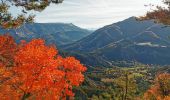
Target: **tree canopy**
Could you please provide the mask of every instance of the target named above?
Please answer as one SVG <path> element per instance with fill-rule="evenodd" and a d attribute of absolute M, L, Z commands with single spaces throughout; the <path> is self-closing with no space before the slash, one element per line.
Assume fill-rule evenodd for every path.
<path fill-rule="evenodd" d="M 144 98 L 147 100 L 169 100 L 170 98 L 170 74 L 168 73 L 163 73 L 158 75 L 157 75 L 155 79 L 155 84 L 148 90 L 147 91 L 144 95 Z"/>
<path fill-rule="evenodd" d="M 0 24 L 1 28 L 8 29 L 13 28 L 17 28 L 25 23 L 29 23 L 34 21 L 34 15 L 27 15 L 27 12 L 32 10 L 37 11 L 41 11 L 43 10 L 52 3 L 59 4 L 57 3 L 61 3 L 64 1 L 62 0 L 1 0 L 0 3 Z M 11 12 L 10 14 L 9 8 L 12 6 L 18 7 L 18 9 L 22 9 L 22 13 L 16 17 L 12 16 Z"/>
<path fill-rule="evenodd" d="M 160 5 L 156 6 L 156 9 L 152 11 L 148 11 L 145 16 L 140 17 L 139 20 L 148 20 L 152 19 L 157 23 L 162 23 L 166 25 L 170 25 L 170 0 L 163 0 L 162 2 L 166 5 L 164 6 L 158 6 Z"/>
<path fill-rule="evenodd" d="M 32 99 L 34 98 L 39 100 L 40 99 L 58 100 L 63 99 L 74 96 L 72 89 L 74 86 L 78 86 L 83 82 L 84 78 L 83 72 L 86 71 L 86 67 L 79 63 L 81 62 L 77 60 L 73 57 L 68 57 L 64 58 L 59 55 L 58 52 L 54 46 L 50 46 L 46 45 L 45 44 L 44 40 L 40 39 L 34 39 L 30 42 L 26 43 L 28 42 L 23 41 L 19 44 L 16 44 L 14 40 L 11 36 L 7 35 L 3 35 L 1 36 L 0 37 L 0 99 L 3 100 L 7 100 L 12 99 L 16 100 L 20 99 L 24 100 L 28 98 Z"/>
<path fill-rule="evenodd" d="M 35 99 L 40 100 L 44 99 L 55 100 L 61 100 L 74 96 L 72 89 L 73 87 L 78 86 L 84 81 L 84 77 L 83 72 L 86 72 L 86 67 L 80 63 L 81 62 L 73 57 L 68 57 L 64 58 L 59 55 L 57 50 L 54 46 L 46 45 L 44 40 L 40 39 L 32 39 L 30 42 L 22 41 L 18 44 L 15 41 L 12 36 L 6 35 L 0 35 L 0 99 L 3 100 L 11 100 L 11 99 L 15 100 L 22 99 L 20 100 L 31 99 Z M 41 11 L 43 10 L 52 3 L 58 4 L 64 0 L 1 0 L 0 5 L 0 28 L 9 29 L 13 28 L 17 28 L 26 23 L 34 22 L 34 16 L 31 15 L 27 16 L 27 12 L 32 11 L 30 10 Z M 19 7 L 18 9 L 22 9 L 22 13 L 14 18 L 8 9 L 12 6 Z"/>

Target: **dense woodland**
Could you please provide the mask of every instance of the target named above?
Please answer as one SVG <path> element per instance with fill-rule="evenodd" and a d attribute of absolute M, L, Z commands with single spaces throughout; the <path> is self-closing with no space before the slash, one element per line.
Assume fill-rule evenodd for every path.
<path fill-rule="evenodd" d="M 76 93 L 75 98 L 77 100 L 88 100 L 86 99 L 95 100 L 169 100 L 169 92 L 168 92 L 170 87 L 169 82 L 169 74 L 170 70 L 169 66 L 149 66 L 141 64 L 137 64 L 137 65 L 129 67 L 119 68 L 121 67 L 105 68 L 99 67 L 91 68 L 91 71 L 86 72 L 85 75 L 85 80 L 83 84 L 79 87 L 75 89 Z M 167 96 L 166 94 L 162 94 L 164 90 L 165 91 L 167 92 Z M 162 83 L 163 83 L 165 87 L 162 87 Z M 163 74 L 158 74 L 160 73 L 165 73 Z"/>
<path fill-rule="evenodd" d="M 170 100 L 170 65 L 147 64 L 143 64 L 139 62 L 115 61 L 111 65 L 109 61 L 110 66 L 106 66 L 109 64 L 102 64 L 98 63 L 98 65 L 90 66 L 89 64 L 81 63 L 81 59 L 76 59 L 76 54 L 86 56 L 86 60 L 87 58 L 92 56 L 87 56 L 86 53 L 82 54 L 80 52 L 74 53 L 70 53 L 60 50 L 58 52 L 56 45 L 47 43 L 42 39 L 35 39 L 29 38 L 29 40 L 25 40 L 22 38 L 15 41 L 16 37 L 10 35 L 10 33 L 2 33 L 0 36 L 0 99 L 3 100 L 75 100 L 142 100 Z M 1 32 L 5 32 L 4 30 L 17 29 L 21 28 L 23 25 L 34 22 L 34 15 L 28 15 L 29 10 L 41 11 L 43 10 L 52 3 L 59 4 L 57 3 L 62 3 L 62 0 L 39 0 L 41 1 L 33 0 L 28 1 L 18 0 L 0 0 L 0 24 Z M 170 23 L 170 5 L 169 0 L 162 0 L 166 7 L 157 6 L 157 9 L 153 11 L 148 11 L 147 15 L 135 19 L 140 21 L 153 19 L 155 23 L 161 23 L 167 26 L 167 28 Z M 14 18 L 8 9 L 11 6 L 22 7 L 18 9 L 22 9 L 22 14 Z M 88 32 L 89 35 L 91 32 L 84 30 L 83 31 L 78 28 L 74 26 L 72 32 L 83 33 Z M 93 62 L 93 58 L 88 58 L 91 59 L 87 62 Z M 74 42 L 75 41 L 67 40 L 68 41 Z M 130 42 L 124 41 L 128 44 Z M 61 42 L 55 41 L 57 43 Z"/>

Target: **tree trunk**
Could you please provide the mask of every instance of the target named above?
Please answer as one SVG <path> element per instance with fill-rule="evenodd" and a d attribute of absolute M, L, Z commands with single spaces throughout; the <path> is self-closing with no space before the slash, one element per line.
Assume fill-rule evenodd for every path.
<path fill-rule="evenodd" d="M 23 95 L 21 100 L 26 100 L 30 95 L 30 93 L 24 93 L 24 95 Z"/>

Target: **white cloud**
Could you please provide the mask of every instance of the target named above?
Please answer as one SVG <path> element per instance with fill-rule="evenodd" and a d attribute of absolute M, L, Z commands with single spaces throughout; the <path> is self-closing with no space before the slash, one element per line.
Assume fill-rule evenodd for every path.
<path fill-rule="evenodd" d="M 119 21 L 132 16 L 139 16 L 145 14 L 147 10 L 149 10 L 150 9 L 146 7 L 143 5 L 152 3 L 155 4 L 160 4 L 161 2 L 161 0 L 63 0 L 65 1 L 61 4 L 57 5 L 52 5 L 48 7 L 47 8 L 47 9 L 42 12 L 37 14 L 36 21 L 39 22 L 44 23 L 51 22 L 55 23 L 56 22 L 73 23 L 81 27 L 86 28 L 96 28 L 101 27 L 108 24 Z"/>

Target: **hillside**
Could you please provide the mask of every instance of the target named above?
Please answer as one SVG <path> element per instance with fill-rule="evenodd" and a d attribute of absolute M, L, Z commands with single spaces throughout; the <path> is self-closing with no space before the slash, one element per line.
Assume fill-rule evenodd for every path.
<path fill-rule="evenodd" d="M 135 36 L 141 32 L 145 32 L 144 31 L 149 29 L 152 26 L 157 25 L 152 21 L 135 21 L 137 20 L 133 17 L 130 18 L 125 20 L 121 22 L 120 22 L 105 26 L 102 28 L 97 30 L 92 34 L 70 45 L 67 45 L 63 48 L 66 50 L 74 50 L 75 47 L 77 51 L 89 51 L 97 49 L 107 45 L 108 44 L 115 42 L 117 42 L 121 40 L 126 38 L 130 38 Z"/>
<path fill-rule="evenodd" d="M 125 77 L 127 74 L 129 82 L 127 89 L 128 87 L 128 100 L 137 100 L 136 97 L 144 98 L 143 97 L 143 95 L 147 89 L 151 86 L 152 86 L 155 75 L 158 71 L 161 72 L 165 72 L 169 71 L 169 67 L 152 66 L 149 67 L 145 65 L 135 65 L 137 66 L 133 66 L 126 68 L 115 67 L 109 68 L 100 68 L 96 67 L 92 70 L 94 71 L 90 71 L 85 74 L 86 75 L 85 80 L 82 86 L 78 87 L 79 88 L 74 88 L 75 93 L 76 91 L 75 100 L 89 100 L 87 99 L 94 100 L 120 100 L 122 99 L 122 95 L 124 92 L 125 85 L 127 80 L 126 79 Z M 128 71 L 128 75 L 127 73 Z"/>
<path fill-rule="evenodd" d="M 88 36 L 72 44 L 61 46 L 61 48 L 68 52 L 72 52 L 69 54 L 74 55 L 84 63 L 88 65 L 96 66 L 103 65 L 107 66 L 111 66 L 115 65 L 115 62 L 123 61 L 127 62 L 132 61 L 140 62 L 146 64 L 158 64 L 163 65 L 170 64 L 170 41 L 169 37 L 170 35 L 170 27 L 165 26 L 161 24 L 157 24 L 153 22 L 155 21 L 150 20 L 144 21 L 138 21 L 133 17 L 130 18 L 125 20 L 121 22 L 115 23 L 111 25 L 109 25 L 95 31 L 95 32 Z M 90 61 L 89 63 L 89 59 L 91 59 Z"/>
<path fill-rule="evenodd" d="M 60 45 L 72 43 L 85 37 L 90 34 L 91 34 L 91 31 L 84 29 L 83 29 L 72 24 L 54 23 L 35 23 L 31 24 L 26 24 L 21 27 L 21 28 L 14 30 L 7 30 L 5 31 L 1 29 L 0 32 L 1 33 L 9 33 L 18 41 L 22 40 L 23 39 L 28 41 L 34 38 L 41 38 L 45 39 L 48 44 L 53 44 Z"/>

